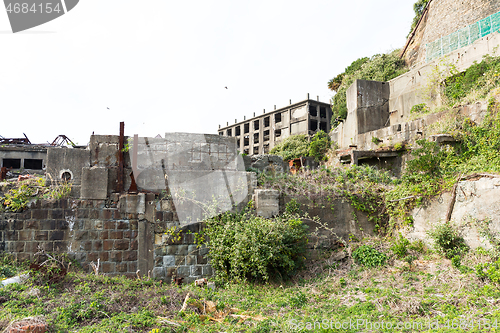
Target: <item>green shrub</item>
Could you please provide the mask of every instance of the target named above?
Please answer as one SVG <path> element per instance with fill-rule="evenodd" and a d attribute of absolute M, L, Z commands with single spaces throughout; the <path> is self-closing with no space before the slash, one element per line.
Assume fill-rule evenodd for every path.
<path fill-rule="evenodd" d="M 476 274 L 479 278 L 487 279 L 496 284 L 500 284 L 500 260 L 499 258 L 496 262 L 490 263 L 479 264 L 475 266 Z"/>
<path fill-rule="evenodd" d="M 286 213 L 291 214 L 289 215 L 300 214 L 301 212 L 300 207 L 300 203 L 298 203 L 296 199 L 292 199 L 286 204 L 285 209 Z"/>
<path fill-rule="evenodd" d="M 460 236 L 458 231 L 449 223 L 444 223 L 434 227 L 434 228 L 426 232 L 433 240 L 435 244 L 435 249 L 439 252 L 443 254 L 447 259 L 451 259 L 456 256 L 460 256 L 469 250 L 462 236 Z"/>
<path fill-rule="evenodd" d="M 399 237 L 397 240 L 390 249 L 397 258 L 401 259 L 405 257 L 408 253 L 408 248 L 410 245 L 410 241 L 404 237 L 400 234 L 399 233 Z"/>
<path fill-rule="evenodd" d="M 327 159 L 326 154 L 331 146 L 330 138 L 328 134 L 321 130 L 320 130 L 311 138 L 311 142 L 309 144 L 309 148 L 308 155 L 312 157 L 317 161 L 323 161 Z"/>
<path fill-rule="evenodd" d="M 417 115 L 429 113 L 430 109 L 425 102 L 421 104 L 413 105 L 410 111 L 410 114 L 417 114 Z"/>
<path fill-rule="evenodd" d="M 31 199 L 35 194 L 35 190 L 27 185 L 23 184 L 17 188 L 11 189 L 6 193 L 4 198 L 0 198 L 0 202 L 10 211 L 19 212 L 25 209 L 28 205 Z"/>
<path fill-rule="evenodd" d="M 387 255 L 381 252 L 370 246 L 366 245 L 362 245 L 352 252 L 352 256 L 357 263 L 368 267 L 372 267 L 381 266 L 385 264 L 387 259 Z"/>
<path fill-rule="evenodd" d="M 281 156 L 285 162 L 286 161 L 297 158 L 309 156 L 309 143 L 306 135 L 294 135 L 289 137 L 288 137 L 274 147 L 269 153 L 274 154 Z"/>
<path fill-rule="evenodd" d="M 208 220 L 205 232 L 209 239 L 208 243 L 210 251 L 211 264 L 219 278 L 226 281 L 235 280 L 259 280 L 266 281 L 270 279 L 287 279 L 295 272 L 302 267 L 307 241 L 308 241 L 306 227 L 299 218 L 287 214 L 275 219 L 268 219 L 256 216 L 249 212 L 239 213 L 226 213 Z"/>
<path fill-rule="evenodd" d="M 448 99 L 452 103 L 458 102 L 467 96 L 471 91 L 479 89 L 484 94 L 500 83 L 500 76 L 498 72 L 500 69 L 500 57 L 485 56 L 483 60 L 479 63 L 476 62 L 463 72 L 457 73 L 455 69 L 454 75 L 445 78 L 444 94 Z"/>

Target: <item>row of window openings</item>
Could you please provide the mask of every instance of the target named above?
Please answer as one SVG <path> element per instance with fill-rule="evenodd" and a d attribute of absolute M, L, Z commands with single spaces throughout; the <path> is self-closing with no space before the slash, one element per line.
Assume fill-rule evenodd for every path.
<path fill-rule="evenodd" d="M 309 111 L 310 115 L 317 118 L 317 107 L 309 105 Z M 327 118 L 326 107 L 320 107 L 320 118 Z M 255 120 L 253 123 L 254 130 L 259 130 L 260 126 L 260 120 Z M 279 113 L 274 115 L 275 119 L 275 123 L 278 123 L 282 121 L 281 113 Z M 241 136 L 241 130 L 240 126 L 234 127 L 235 131 L 234 136 Z M 270 117 L 264 117 L 264 127 L 270 127 Z M 250 133 L 250 123 L 246 123 L 244 126 L 244 134 Z M 321 122 L 320 129 L 326 131 L 326 123 Z M 232 129 L 227 129 L 226 134 L 228 136 L 233 136 Z M 223 135 L 222 131 L 219 135 Z"/>
<path fill-rule="evenodd" d="M 270 134 L 269 136 L 270 131 L 268 130 L 267 130 L 263 132 L 263 141 L 269 141 L 270 139 Z M 250 144 L 250 139 L 248 135 L 243 138 L 244 146 L 249 146 Z M 255 144 L 259 143 L 259 133 L 255 133 L 253 136 L 253 143 Z M 281 135 L 281 129 L 277 129 L 276 131 L 275 129 L 275 137 L 280 137 Z M 237 145 L 239 148 L 241 141 L 239 138 L 237 141 Z"/>
<path fill-rule="evenodd" d="M 317 107 L 312 105 L 309 105 L 309 114 L 313 117 L 317 117 Z M 326 107 L 320 107 L 320 118 L 327 118 L 327 112 Z"/>
<path fill-rule="evenodd" d="M 325 122 L 319 122 L 319 127 L 318 125 L 318 121 L 314 120 L 310 120 L 310 125 L 309 127 L 311 131 L 322 130 L 326 132 L 327 132 L 327 123 Z M 270 138 L 269 134 L 269 130 L 267 130 L 263 132 L 263 140 L 268 142 Z M 255 133 L 253 137 L 253 143 L 256 144 L 260 142 L 259 133 Z M 244 146 L 249 146 L 250 144 L 250 139 L 248 135 L 246 135 L 243 139 Z M 276 129 L 275 132 L 275 137 L 277 138 L 281 137 L 281 129 Z M 241 142 L 239 138 L 237 141 L 237 146 L 239 147 Z"/>
<path fill-rule="evenodd" d="M 43 160 L 41 159 L 24 159 L 23 162 L 23 168 L 25 169 L 38 170 L 42 170 L 43 168 Z M 2 162 L 2 167 L 10 168 L 15 169 L 21 169 L 21 159 L 3 159 Z"/>
<path fill-rule="evenodd" d="M 310 120 L 309 124 L 309 128 L 311 131 L 322 130 L 326 132 L 327 132 L 327 122 L 319 122 L 319 127 L 318 125 L 318 121 L 314 120 Z"/>
<path fill-rule="evenodd" d="M 269 147 L 268 145 L 264 145 L 263 148 L 263 153 L 265 154 L 269 153 Z M 253 154 L 259 154 L 259 147 L 253 147 Z M 250 149 L 248 148 L 246 148 L 243 150 L 244 154 L 248 155 L 250 151 Z"/>

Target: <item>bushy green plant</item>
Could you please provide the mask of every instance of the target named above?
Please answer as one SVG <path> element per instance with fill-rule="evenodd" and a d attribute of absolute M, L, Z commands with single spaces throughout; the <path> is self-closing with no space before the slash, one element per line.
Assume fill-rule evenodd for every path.
<path fill-rule="evenodd" d="M 309 143 L 306 135 L 295 135 L 288 137 L 274 147 L 269 153 L 274 154 L 281 156 L 285 162 L 286 161 L 297 158 L 303 157 L 307 157 L 309 154 Z"/>
<path fill-rule="evenodd" d="M 480 278 L 487 279 L 496 284 L 500 284 L 500 259 L 498 259 L 498 260 L 492 263 L 485 263 L 476 265 L 475 269 L 476 271 L 476 275 Z"/>
<path fill-rule="evenodd" d="M 410 110 L 410 114 L 414 114 L 418 115 L 425 114 L 430 112 L 430 108 L 428 107 L 426 103 L 421 103 L 423 104 L 419 104 L 413 105 L 411 109 Z"/>
<path fill-rule="evenodd" d="M 208 221 L 205 233 L 209 240 L 208 243 L 210 251 L 211 264 L 219 278 L 223 280 L 266 280 L 279 278 L 287 279 L 295 272 L 302 267 L 305 251 L 305 247 L 308 241 L 306 227 L 299 218 L 287 214 L 275 219 L 268 219 L 254 215 L 247 211 L 242 213 L 233 213 L 227 212 Z"/>
<path fill-rule="evenodd" d="M 394 145 L 394 149 L 397 151 L 403 150 L 404 149 L 404 145 L 401 143 L 399 142 Z"/>
<path fill-rule="evenodd" d="M 404 237 L 400 234 L 399 233 L 399 237 L 396 241 L 391 247 L 390 249 L 397 258 L 401 259 L 405 257 L 408 253 L 408 249 L 410 245 L 411 244 L 409 240 Z"/>
<path fill-rule="evenodd" d="M 482 93 L 483 96 L 493 88 L 497 86 L 500 82 L 500 57 L 494 57 L 486 55 L 483 60 L 479 63 L 476 62 L 463 72 L 458 73 L 455 69 L 452 75 L 446 78 L 444 84 L 444 94 L 452 104 L 461 100 L 467 96 L 471 91 L 479 89 Z"/>
<path fill-rule="evenodd" d="M 292 215 L 301 213 L 300 207 L 300 203 L 298 203 L 296 199 L 292 199 L 286 204 L 285 209 L 286 213 Z"/>
<path fill-rule="evenodd" d="M 14 212 L 18 212 L 24 210 L 28 205 L 32 197 L 35 193 L 34 189 L 26 184 L 23 184 L 17 188 L 13 188 L 6 193 L 4 198 L 0 198 L 0 202 L 9 210 Z"/>
<path fill-rule="evenodd" d="M 355 261 L 359 264 L 364 266 L 371 267 L 381 266 L 385 264 L 387 259 L 387 255 L 377 250 L 371 246 L 367 245 L 361 245 L 356 249 L 352 252 L 352 256 Z"/>
<path fill-rule="evenodd" d="M 434 242 L 435 248 L 438 252 L 442 253 L 446 258 L 451 259 L 456 256 L 460 256 L 469 250 L 465 242 L 465 241 L 456 228 L 450 223 L 442 223 L 427 231 L 427 233 Z"/>
<path fill-rule="evenodd" d="M 326 154 L 331 146 L 331 142 L 330 138 L 328 134 L 321 130 L 316 132 L 314 136 L 311 138 L 311 142 L 309 144 L 309 148 L 308 155 L 312 157 L 317 161 L 323 161 L 327 159 Z"/>

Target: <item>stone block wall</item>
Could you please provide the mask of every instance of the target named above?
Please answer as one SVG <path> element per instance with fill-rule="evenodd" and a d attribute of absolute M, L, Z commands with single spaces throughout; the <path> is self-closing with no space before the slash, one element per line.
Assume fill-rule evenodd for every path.
<path fill-rule="evenodd" d="M 42 249 L 48 252 L 65 253 L 79 262 L 84 269 L 90 270 L 89 263 L 100 261 L 100 272 L 108 274 L 123 274 L 134 275 L 137 269 L 138 245 L 138 219 L 133 213 L 122 217 L 117 208 L 107 208 L 104 200 L 85 200 L 63 199 L 55 202 L 39 201 L 33 204 L 29 210 L 19 213 L 0 213 L 0 249 L 13 254 L 18 261 L 32 260 L 35 253 Z"/>
<path fill-rule="evenodd" d="M 208 254 L 208 248 L 204 245 L 199 247 L 195 242 L 195 234 L 200 232 L 204 228 L 204 223 L 195 223 L 181 227 L 174 223 L 164 221 L 155 223 L 155 243 L 154 247 L 155 259 L 155 266 L 152 277 L 170 282 L 175 278 L 183 278 L 182 282 L 186 284 L 202 277 L 207 277 L 212 275 L 212 268 L 209 263 Z M 165 233 L 168 229 L 177 226 L 179 227 L 173 236 Z"/>

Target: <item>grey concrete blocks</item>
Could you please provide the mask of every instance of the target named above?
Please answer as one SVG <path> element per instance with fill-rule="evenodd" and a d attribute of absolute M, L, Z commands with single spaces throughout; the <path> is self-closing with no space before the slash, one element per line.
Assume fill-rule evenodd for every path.
<path fill-rule="evenodd" d="M 175 266 L 175 256 L 171 255 L 165 255 L 167 256 L 163 256 L 163 266 L 167 267 L 170 266 Z"/>

